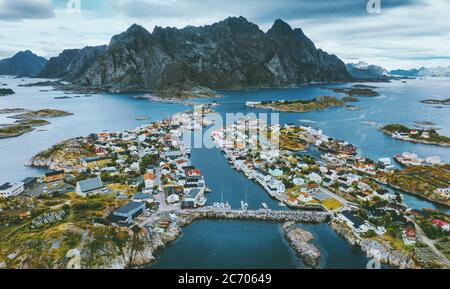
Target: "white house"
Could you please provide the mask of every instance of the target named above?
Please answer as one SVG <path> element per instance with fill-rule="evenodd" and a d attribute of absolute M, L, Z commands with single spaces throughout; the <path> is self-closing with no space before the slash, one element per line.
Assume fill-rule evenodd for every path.
<path fill-rule="evenodd" d="M 169 204 L 173 204 L 179 202 L 180 200 L 179 196 L 175 194 L 173 194 L 167 197 L 167 201 Z"/>
<path fill-rule="evenodd" d="M 4 183 L 4 184 L 0 186 L 0 198 L 7 198 L 19 195 L 21 193 L 24 191 L 24 183 L 20 182 L 18 183 Z"/>
<path fill-rule="evenodd" d="M 269 189 L 270 189 L 275 192 L 280 193 L 281 193 L 285 192 L 285 188 L 284 184 L 280 181 L 276 180 L 271 180 L 268 185 Z"/>
<path fill-rule="evenodd" d="M 305 184 L 305 182 L 303 178 L 297 177 L 292 180 L 293 184 L 297 186 L 301 186 Z"/>
<path fill-rule="evenodd" d="M 313 182 L 317 183 L 321 183 L 322 181 L 322 177 L 318 174 L 314 172 L 313 172 L 308 175 L 307 176 L 308 179 Z"/>
<path fill-rule="evenodd" d="M 283 171 L 278 168 L 277 168 L 273 169 L 274 170 L 270 169 L 268 170 L 269 174 L 273 176 L 274 177 L 281 177 L 283 175 Z"/>
<path fill-rule="evenodd" d="M 302 202 L 304 203 L 308 203 L 312 201 L 313 199 L 311 195 L 307 193 L 304 192 L 300 192 L 298 197 L 297 199 Z"/>

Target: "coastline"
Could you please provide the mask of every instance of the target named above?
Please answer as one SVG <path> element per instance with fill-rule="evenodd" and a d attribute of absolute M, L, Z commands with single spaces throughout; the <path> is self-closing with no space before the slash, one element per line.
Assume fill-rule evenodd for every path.
<path fill-rule="evenodd" d="M 422 140 L 418 140 L 409 138 L 397 138 L 392 135 L 394 134 L 390 132 L 379 127 L 378 130 L 393 138 L 397 140 L 409 142 L 414 143 L 424 144 L 441 146 L 444 147 L 450 147 L 450 144 L 444 143 L 434 142 Z"/>

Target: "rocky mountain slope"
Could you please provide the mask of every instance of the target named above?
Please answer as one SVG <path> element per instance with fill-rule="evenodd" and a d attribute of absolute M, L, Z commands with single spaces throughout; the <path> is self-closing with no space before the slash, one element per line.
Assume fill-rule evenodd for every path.
<path fill-rule="evenodd" d="M 19 52 L 12 57 L 6 59 L 0 60 L 0 75 L 6 75 L 27 76 L 31 77 L 37 75 L 48 61 L 45 58 L 38 56 L 27 49 L 26 51 Z"/>
<path fill-rule="evenodd" d="M 82 49 L 69 49 L 65 50 L 56 57 L 51 58 L 38 75 L 38 77 L 45 78 L 62 78 L 71 81 L 77 79 L 86 73 L 86 72 L 106 50 L 107 46 L 99 46 L 93 47 L 89 46 Z"/>
<path fill-rule="evenodd" d="M 98 54 L 95 61 L 86 63 L 77 56 L 63 57 L 64 52 L 54 61 L 50 60 L 40 76 L 53 77 L 62 77 L 68 80 L 75 80 L 78 84 L 98 89 L 111 90 L 159 91 L 170 89 L 178 90 L 196 87 L 207 87 L 213 89 L 236 89 L 258 87 L 278 87 L 296 85 L 312 82 L 343 82 L 352 80 L 343 62 L 336 56 L 317 49 L 312 41 L 305 36 L 301 29 L 293 29 L 286 23 L 278 19 L 266 33 L 242 17 L 231 17 L 215 24 L 199 27 L 188 26 L 182 29 L 155 27 L 151 33 L 139 25 L 133 25 L 126 31 L 113 37 L 106 50 Z M 68 60 L 72 63 L 77 60 L 84 68 L 89 67 L 84 74 L 80 69 L 74 73 L 74 65 L 67 65 Z M 56 60 L 64 60 L 65 65 L 59 65 Z M 59 73 L 47 73 L 54 71 Z"/>

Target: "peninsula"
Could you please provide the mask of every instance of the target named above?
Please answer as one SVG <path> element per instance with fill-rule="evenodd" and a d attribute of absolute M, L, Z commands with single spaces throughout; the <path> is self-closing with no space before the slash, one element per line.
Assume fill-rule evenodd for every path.
<path fill-rule="evenodd" d="M 418 143 L 429 144 L 450 147 L 450 137 L 440 135 L 436 130 L 432 129 L 411 129 L 404 125 L 400 124 L 390 124 L 383 127 L 379 128 L 379 130 L 392 137 L 400 140 Z"/>
<path fill-rule="evenodd" d="M 271 109 L 275 111 L 292 112 L 305 112 L 323 110 L 332 107 L 342 106 L 346 103 L 332 96 L 319 96 L 319 97 L 309 100 L 282 101 L 274 101 L 252 102 L 247 102 L 246 107 L 262 108 Z"/>

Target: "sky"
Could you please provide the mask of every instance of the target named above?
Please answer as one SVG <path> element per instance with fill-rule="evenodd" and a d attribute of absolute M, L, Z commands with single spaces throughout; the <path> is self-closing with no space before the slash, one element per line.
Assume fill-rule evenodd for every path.
<path fill-rule="evenodd" d="M 304 32 L 319 48 L 337 55 L 346 63 L 363 61 L 390 69 L 402 68 L 406 69 L 420 67 L 450 66 L 450 0 L 275 0 L 101 0 L 0 0 L 0 59 L 10 57 L 19 51 L 28 49 L 39 55 L 49 58 L 57 55 L 65 48 L 81 48 L 88 45 L 97 45 L 108 44 L 112 36 L 125 30 L 135 22 L 152 31 L 155 25 L 181 28 L 190 25 L 208 25 L 231 16 L 243 16 L 255 23 L 264 31 L 268 30 L 276 19 L 281 18 L 295 28 L 302 28 Z M 79 2 L 81 8 L 68 9 L 66 4 Z M 372 9 L 367 10 L 367 5 L 378 1 L 380 5 L 369 5 Z"/>

